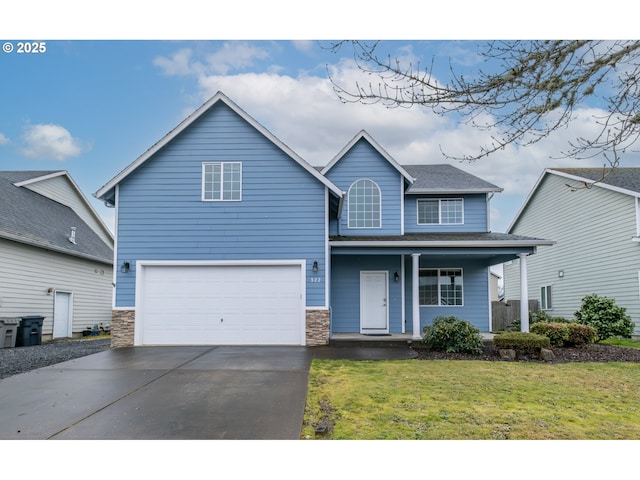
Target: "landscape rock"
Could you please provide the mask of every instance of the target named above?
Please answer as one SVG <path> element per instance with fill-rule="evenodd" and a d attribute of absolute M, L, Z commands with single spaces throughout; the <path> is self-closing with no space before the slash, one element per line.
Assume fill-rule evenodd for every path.
<path fill-rule="evenodd" d="M 552 350 L 548 349 L 542 348 L 540 352 L 540 360 L 542 360 L 546 362 L 555 362 L 555 356 Z"/>
<path fill-rule="evenodd" d="M 499 349 L 499 354 L 501 359 L 509 361 L 515 361 L 516 357 L 516 351 L 513 349 Z"/>

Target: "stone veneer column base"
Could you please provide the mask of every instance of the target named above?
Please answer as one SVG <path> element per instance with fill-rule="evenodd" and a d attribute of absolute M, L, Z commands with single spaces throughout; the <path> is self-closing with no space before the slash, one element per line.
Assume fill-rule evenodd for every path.
<path fill-rule="evenodd" d="M 325 308 L 323 309 L 306 309 L 306 346 L 312 346 L 326 345 L 329 343 L 330 329 L 330 310 Z"/>
<path fill-rule="evenodd" d="M 135 310 L 112 310 L 111 337 L 111 348 L 130 347 L 134 345 Z"/>
<path fill-rule="evenodd" d="M 111 348 L 129 347 L 134 345 L 134 334 L 135 314 L 135 310 L 112 310 L 111 337 Z M 310 346 L 327 345 L 329 342 L 330 324 L 330 314 L 329 309 L 315 309 L 306 311 L 306 345 Z"/>

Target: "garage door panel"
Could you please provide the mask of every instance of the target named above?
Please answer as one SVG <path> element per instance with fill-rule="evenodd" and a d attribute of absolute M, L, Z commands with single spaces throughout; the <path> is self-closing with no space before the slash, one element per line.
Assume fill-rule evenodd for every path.
<path fill-rule="evenodd" d="M 141 325 L 136 326 L 140 334 L 139 343 L 148 345 L 257 344 L 275 344 L 298 345 L 304 344 L 304 299 L 300 264 L 290 265 L 158 266 L 145 266 L 142 277 L 141 300 Z"/>

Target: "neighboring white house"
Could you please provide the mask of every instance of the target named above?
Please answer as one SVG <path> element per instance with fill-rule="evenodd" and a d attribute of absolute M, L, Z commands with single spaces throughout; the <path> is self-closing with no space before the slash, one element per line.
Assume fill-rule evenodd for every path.
<path fill-rule="evenodd" d="M 0 171 L 0 318 L 18 318 L 26 316 L 43 316 L 42 340 L 79 335 L 85 329 L 97 324 L 110 324 L 112 305 L 113 252 L 114 240 L 111 233 L 66 171 Z"/>
<path fill-rule="evenodd" d="M 554 246 L 540 248 L 537 254 L 527 258 L 528 298 L 538 300 L 541 309 L 552 315 L 571 319 L 579 308 L 583 297 L 593 293 L 615 299 L 617 304 L 626 308 L 635 325 L 634 336 L 640 334 L 640 168 L 616 168 L 603 176 L 603 169 L 587 168 L 577 169 L 545 169 L 510 226 L 507 233 L 521 235 L 535 234 L 556 241 Z M 520 288 L 519 259 L 504 265 L 505 299 L 519 300 Z"/>

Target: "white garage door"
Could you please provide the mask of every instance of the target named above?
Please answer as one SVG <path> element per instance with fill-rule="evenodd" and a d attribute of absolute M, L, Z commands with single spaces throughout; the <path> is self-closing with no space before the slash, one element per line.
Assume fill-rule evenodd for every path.
<path fill-rule="evenodd" d="M 140 299 L 136 321 L 136 345 L 305 345 L 305 314 L 302 269 L 301 264 L 285 265 L 212 265 L 199 266 L 169 265 L 144 265 L 138 273 Z"/>

